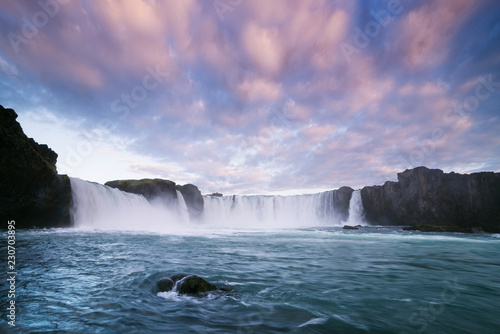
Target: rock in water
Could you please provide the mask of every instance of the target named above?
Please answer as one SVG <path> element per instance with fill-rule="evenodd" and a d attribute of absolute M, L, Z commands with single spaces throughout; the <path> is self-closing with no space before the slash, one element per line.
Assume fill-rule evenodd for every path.
<path fill-rule="evenodd" d="M 217 290 L 217 287 L 198 276 L 194 275 L 189 276 L 181 274 L 177 274 L 170 277 L 165 277 L 159 280 L 156 284 L 157 289 L 161 292 L 165 292 L 175 290 L 180 294 L 202 294 L 206 292 Z"/>
<path fill-rule="evenodd" d="M 177 290 L 179 294 L 201 294 L 206 292 L 211 291 L 217 290 L 217 287 L 198 276 L 192 275 L 193 276 L 188 276 L 179 281 L 177 285 Z"/>
<path fill-rule="evenodd" d="M 343 229 L 356 230 L 360 229 L 358 228 L 360 227 L 354 226 L 345 225 L 344 224 Z"/>
<path fill-rule="evenodd" d="M 163 292 L 171 291 L 173 288 L 175 283 L 174 282 L 171 278 L 166 277 L 159 280 L 156 285 L 157 285 L 158 291 Z"/>
<path fill-rule="evenodd" d="M 414 226 L 403 227 L 403 230 L 408 231 L 432 232 L 449 232 L 470 233 L 479 233 L 483 232 L 482 227 L 462 227 L 454 225 L 445 226 L 433 225 L 418 225 Z"/>

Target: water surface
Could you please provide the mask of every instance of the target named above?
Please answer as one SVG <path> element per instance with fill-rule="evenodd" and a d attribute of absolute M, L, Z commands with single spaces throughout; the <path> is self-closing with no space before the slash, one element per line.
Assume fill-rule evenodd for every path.
<path fill-rule="evenodd" d="M 497 320 L 500 307 L 500 237 L 494 234 L 472 235 L 453 233 L 433 233 L 405 232 L 397 228 L 369 227 L 354 231 L 323 227 L 302 229 L 260 230 L 194 229 L 175 234 L 140 232 L 65 229 L 17 231 L 17 315 L 16 328 L 18 332 L 147 333 L 452 333 L 500 333 Z M 155 294 L 152 288 L 158 278 L 175 273 L 196 274 L 217 285 L 234 287 L 234 291 L 227 294 L 214 293 L 203 297 L 181 296 L 174 293 Z M 6 313 L 2 307 L 1 329 L 7 330 Z M 1 298 L 6 301 L 7 287 L 2 284 Z"/>

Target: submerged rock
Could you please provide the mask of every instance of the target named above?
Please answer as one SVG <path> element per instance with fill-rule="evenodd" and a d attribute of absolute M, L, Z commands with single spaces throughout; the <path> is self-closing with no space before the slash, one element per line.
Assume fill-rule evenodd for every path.
<path fill-rule="evenodd" d="M 158 291 L 163 292 L 172 291 L 176 291 L 180 294 L 189 294 L 200 295 L 210 291 L 220 290 L 227 291 L 227 289 L 219 289 L 214 285 L 208 282 L 202 278 L 198 276 L 194 275 L 189 275 L 178 274 L 168 277 L 161 278 L 156 284 Z"/>

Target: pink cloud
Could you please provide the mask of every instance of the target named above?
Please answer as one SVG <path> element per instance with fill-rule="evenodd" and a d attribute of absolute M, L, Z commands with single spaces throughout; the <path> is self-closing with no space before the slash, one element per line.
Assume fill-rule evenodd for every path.
<path fill-rule="evenodd" d="M 282 90 L 280 84 L 263 79 L 264 78 L 247 77 L 239 84 L 237 88 L 237 92 L 241 99 L 246 102 L 271 101 L 275 101 L 279 99 L 282 95 Z"/>
<path fill-rule="evenodd" d="M 438 66 L 449 57 L 449 44 L 457 32 L 461 24 L 473 11 L 474 2 L 466 0 L 458 0 L 454 1 L 430 1 L 423 3 L 416 9 L 407 14 L 398 24 L 397 30 L 399 34 L 397 41 L 406 66 L 411 69 L 434 67 Z"/>

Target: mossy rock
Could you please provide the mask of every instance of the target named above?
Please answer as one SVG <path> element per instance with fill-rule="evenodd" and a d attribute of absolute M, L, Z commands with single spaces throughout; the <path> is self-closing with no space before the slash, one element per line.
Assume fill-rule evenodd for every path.
<path fill-rule="evenodd" d="M 225 291 L 229 291 L 231 290 L 226 288 L 218 289 L 215 285 L 210 283 L 202 278 L 196 275 L 191 275 L 177 274 L 169 277 L 164 277 L 157 281 L 156 285 L 157 291 L 164 292 L 175 290 L 180 294 L 197 295 L 201 295 L 207 292 L 212 291 L 218 290 Z"/>

